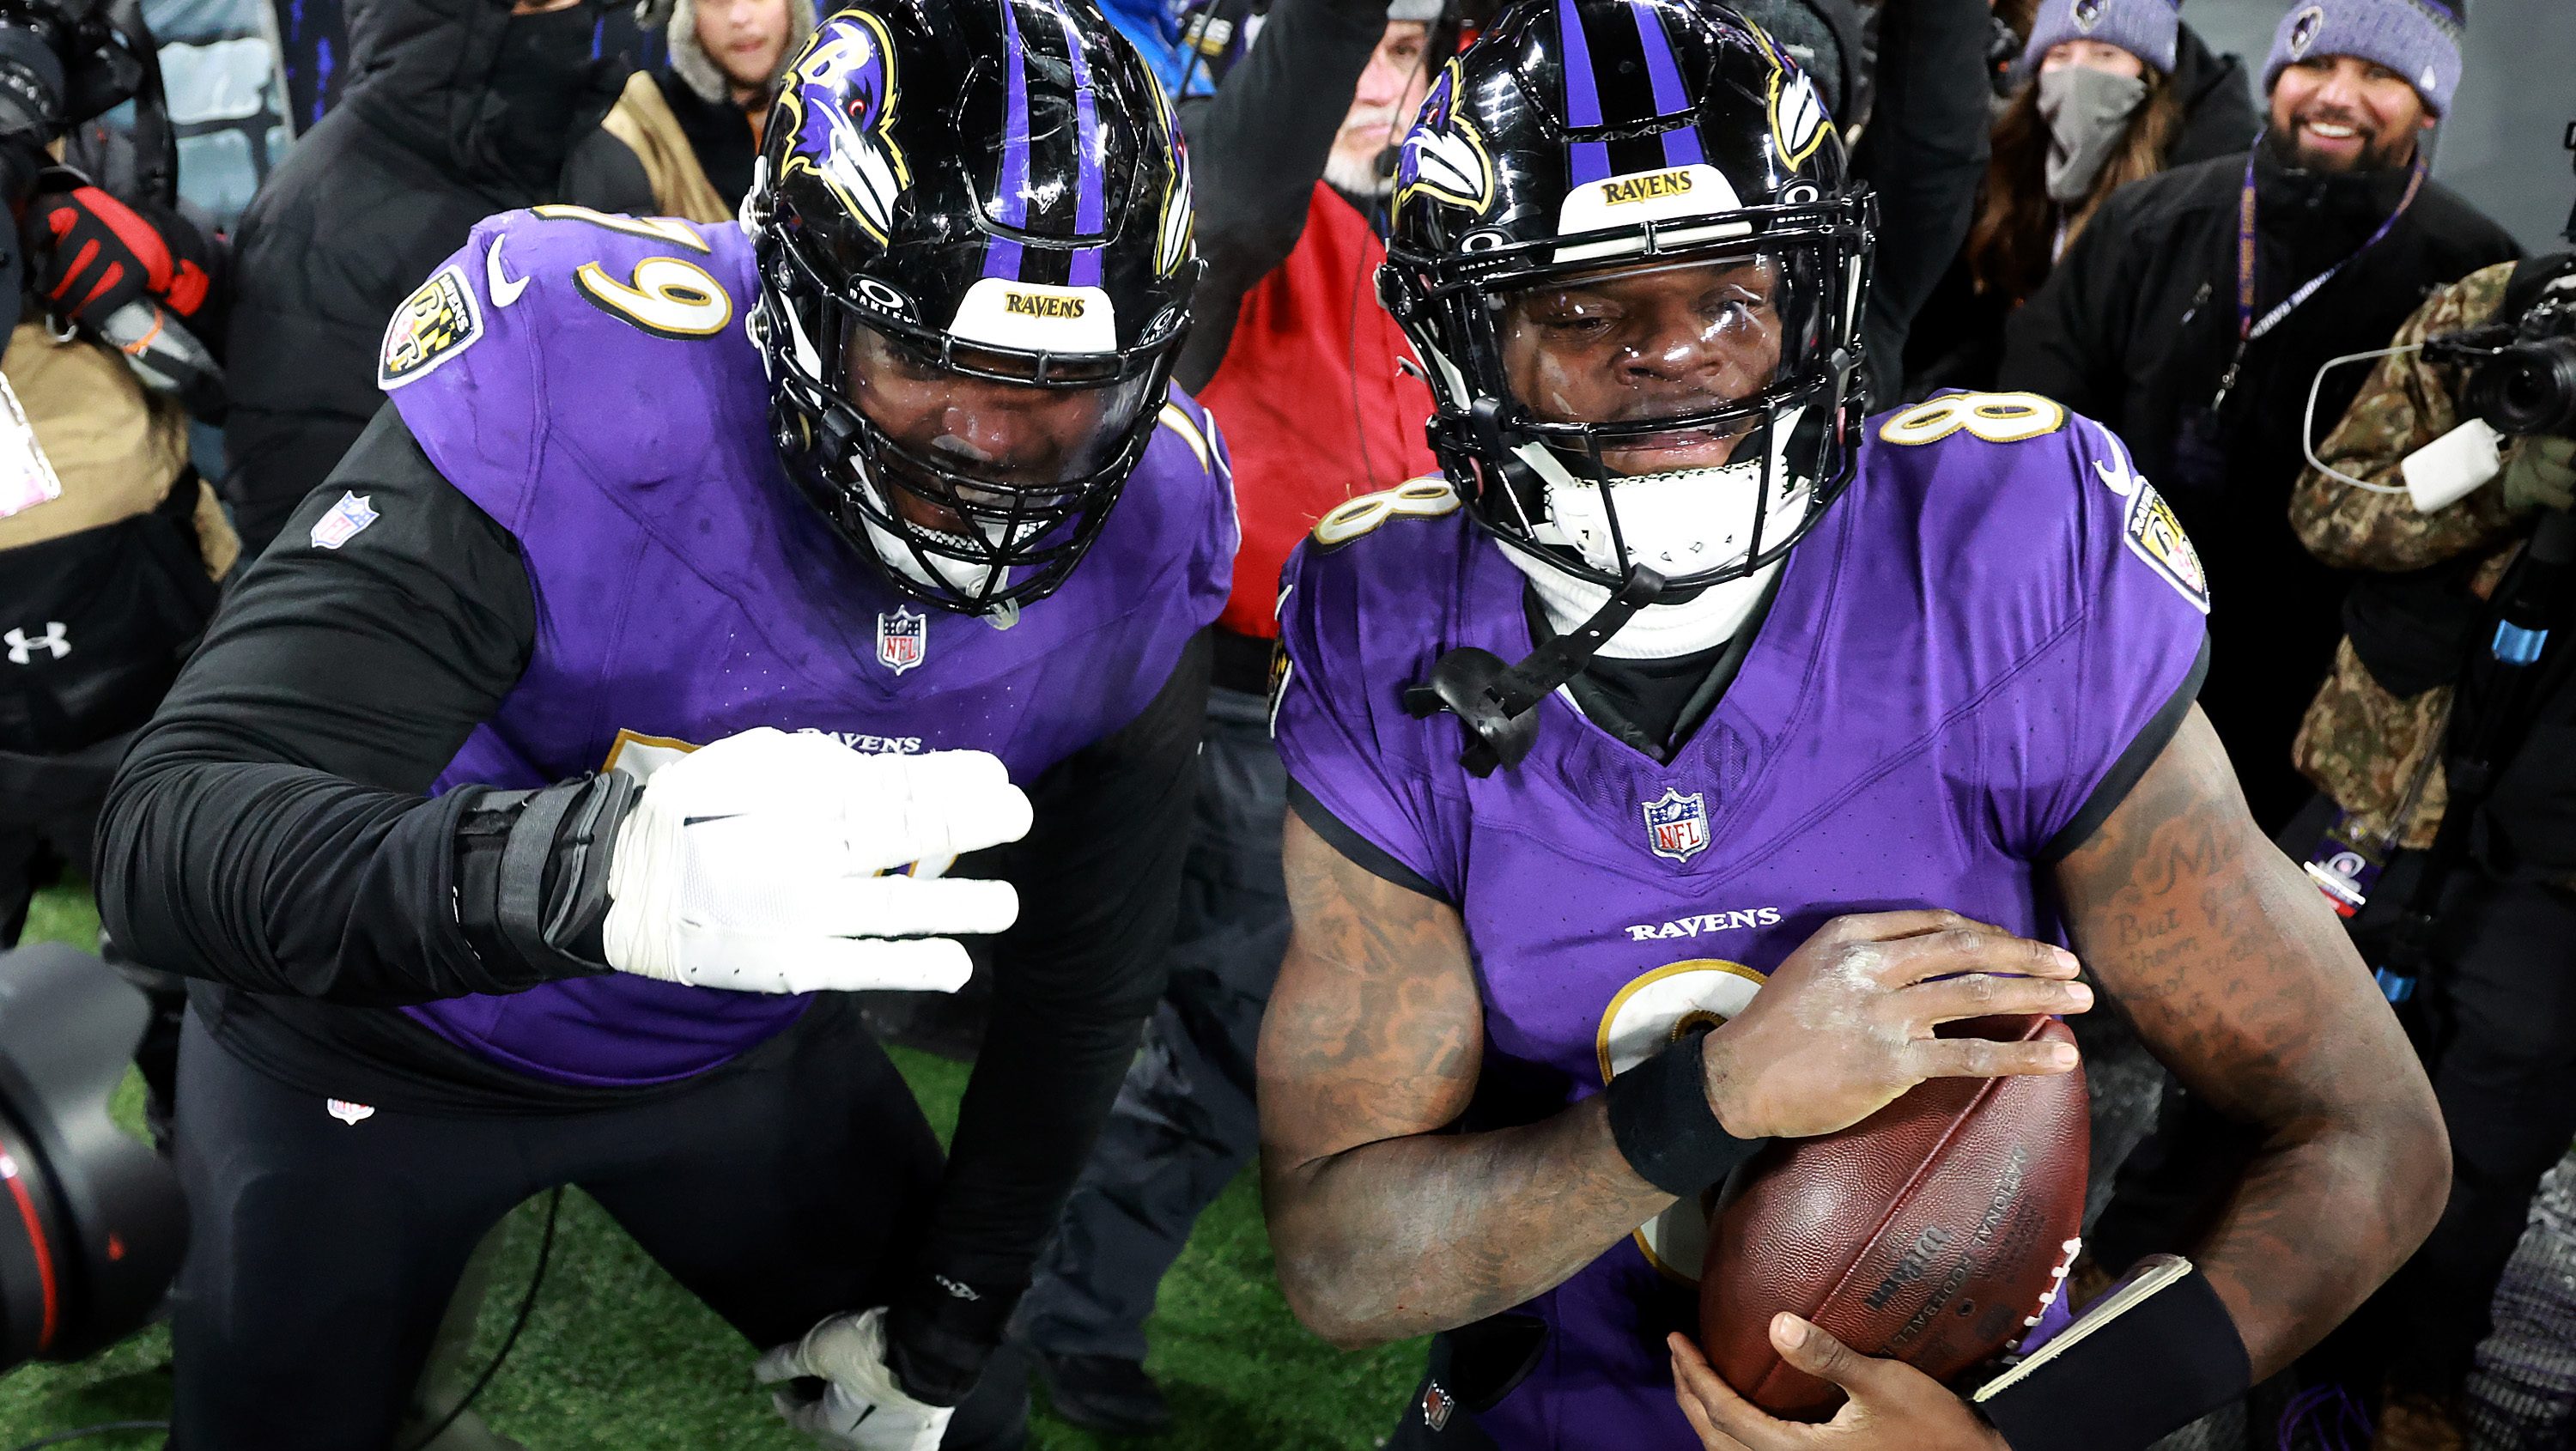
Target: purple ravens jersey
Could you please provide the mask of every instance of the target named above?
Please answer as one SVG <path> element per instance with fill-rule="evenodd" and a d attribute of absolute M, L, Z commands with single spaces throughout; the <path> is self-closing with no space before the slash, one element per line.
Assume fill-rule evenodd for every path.
<path fill-rule="evenodd" d="M 1236 537 L 1229 478 L 1213 424 L 1178 392 L 1104 531 L 1068 583 L 1008 627 L 912 603 L 844 545 L 784 474 L 770 441 L 768 386 L 744 324 L 756 287 L 752 247 L 739 229 L 544 207 L 488 219 L 394 318 L 379 378 L 438 471 L 516 538 L 538 616 L 534 653 L 516 687 L 464 744 L 437 784 L 531 788 L 609 766 L 644 771 L 673 753 L 758 726 L 825 732 L 865 751 L 989 750 L 1023 783 L 1137 717 L 1226 598 Z M 791 1023 L 806 999 L 708 990 L 617 974 L 549 983 L 520 994 L 449 999 L 406 1010 L 449 1040 L 527 1074 L 585 1086 L 662 1082 L 716 1066 Z"/>
<path fill-rule="evenodd" d="M 1477 1115 L 1510 1088 L 1502 1121 L 1528 1121 L 1591 1093 L 1686 1030 L 1738 1013 L 1774 966 L 1835 914 L 1936 906 L 2061 942 L 2040 879 L 2134 743 L 2158 743 L 2195 689 L 2208 600 L 2197 560 L 2163 503 L 2107 431 L 2030 395 L 1950 395 L 1871 424 L 1854 483 L 1786 562 L 1768 617 L 1714 710 L 1666 764 L 1634 750 L 1578 712 L 1563 690 L 1543 701 L 1536 747 L 1525 761 L 1480 780 L 1457 763 L 1468 737 L 1454 716 L 1411 717 L 1400 700 L 1446 650 L 1473 644 L 1515 661 L 1532 651 L 1522 576 L 1436 479 L 1355 502 L 1327 517 L 1290 566 L 1281 619 L 1288 664 L 1275 721 L 1290 776 L 1342 825 L 1433 886 L 1461 910 L 1477 967 L 1486 1044 Z M 1693 1327 L 1707 1211 L 1687 1200 L 1524 1308 L 1551 1330 L 1531 1375 L 1476 1419 L 1508 1451 L 1607 1447 L 1695 1451 L 1701 1443 L 1674 1407 L 1664 1333 Z"/>

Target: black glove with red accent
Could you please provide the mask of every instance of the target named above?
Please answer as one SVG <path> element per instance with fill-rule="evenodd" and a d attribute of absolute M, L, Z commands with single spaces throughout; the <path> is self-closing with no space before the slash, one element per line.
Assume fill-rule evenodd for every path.
<path fill-rule="evenodd" d="M 193 321 L 209 300 L 216 257 L 211 243 L 183 218 L 159 208 L 126 203 L 90 184 L 38 194 L 29 204 L 25 219 L 29 244 L 38 261 L 36 289 L 61 319 L 98 328 L 128 302 L 148 298 L 182 322 Z"/>

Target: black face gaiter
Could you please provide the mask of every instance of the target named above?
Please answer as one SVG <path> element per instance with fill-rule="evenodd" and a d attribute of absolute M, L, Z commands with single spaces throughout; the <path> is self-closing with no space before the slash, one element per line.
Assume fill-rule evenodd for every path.
<path fill-rule="evenodd" d="M 488 81 L 488 91 L 499 103 L 499 129 L 489 148 L 512 178 L 539 192 L 551 191 L 573 141 L 575 126 L 592 102 L 599 68 L 607 62 L 593 56 L 594 39 L 601 12 L 598 0 L 584 0 L 563 10 L 510 17 Z"/>

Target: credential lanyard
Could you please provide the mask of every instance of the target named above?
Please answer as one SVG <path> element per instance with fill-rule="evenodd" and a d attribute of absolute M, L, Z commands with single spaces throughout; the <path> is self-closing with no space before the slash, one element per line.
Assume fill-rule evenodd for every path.
<path fill-rule="evenodd" d="M 2408 187 L 2395 208 L 2366 241 L 2341 260 L 2301 285 L 2258 320 L 2254 312 L 2257 267 L 2255 158 L 2261 146 L 2260 140 L 2249 154 L 2241 189 L 2237 246 L 2237 305 L 2240 339 L 2210 405 L 2210 412 L 2218 411 L 2237 381 L 2250 343 L 2266 336 L 2356 259 L 2386 237 L 2413 204 L 2428 171 L 2420 149 L 2412 167 Z"/>

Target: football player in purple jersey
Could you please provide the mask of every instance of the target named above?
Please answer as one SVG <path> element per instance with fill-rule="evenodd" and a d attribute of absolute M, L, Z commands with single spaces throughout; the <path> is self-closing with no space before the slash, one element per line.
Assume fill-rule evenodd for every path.
<path fill-rule="evenodd" d="M 1384 298 L 1418 349 L 1439 403 L 1430 434 L 1445 471 L 1327 514 L 1287 571 L 1275 729 L 1291 779 L 1286 861 L 1296 931 L 1260 1047 L 1266 1205 L 1288 1300 L 1311 1328 L 1343 1345 L 1435 1332 L 1430 1369 L 1391 1447 L 2101 1451 L 2142 1446 L 2283 1366 L 2353 1308 L 2429 1229 L 2443 1198 L 2447 1150 L 2433 1099 L 2393 1018 L 2320 897 L 2258 832 L 2194 697 L 2205 668 L 2206 582 L 2189 541 L 2113 435 L 2035 395 L 1951 395 L 1865 422 L 1858 337 L 1871 218 L 1812 86 L 1763 34 L 1701 0 L 1543 0 L 1514 9 L 1437 80 L 1404 147 Z M 1692 1344 L 1711 1190 L 1767 1140 L 1842 1130 L 1930 1077 L 2065 1073 L 2071 1049 L 1935 1036 L 1939 1024 L 1992 1014 L 2079 1014 L 2107 994 L 2184 1083 L 2256 1128 L 2261 1148 L 2191 1258 L 2158 1258 L 2076 1320 L 2038 1319 L 2014 1379 L 1951 1389 L 1785 1315 L 1769 1328 L 1780 1355 L 1849 1392 L 1829 1425 L 1776 1421 L 1717 1379 Z"/>
<path fill-rule="evenodd" d="M 142 959 L 197 978 L 183 1045 L 177 1155 L 194 1231 L 174 1301 L 175 1433 L 181 1451 L 383 1448 L 461 1264 L 492 1224 L 527 1196 L 574 1183 L 751 1344 L 789 1422 L 834 1448 L 1005 1451 L 1022 1443 L 1026 1379 L 998 1342 L 1162 989 L 1209 667 L 1200 635 L 1225 600 L 1236 533 L 1222 447 L 1206 415 L 1167 385 L 1195 277 L 1188 173 L 1159 88 L 1084 0 L 863 0 L 826 18 L 785 77 L 743 223 L 713 226 L 546 206 L 485 220 L 391 320 L 378 372 L 390 403 L 241 586 L 117 776 L 103 829 L 103 914 Z M 992 1006 L 949 1154 L 858 1015 L 850 990 L 953 990 L 969 976 L 968 937 L 988 943 Z"/>

